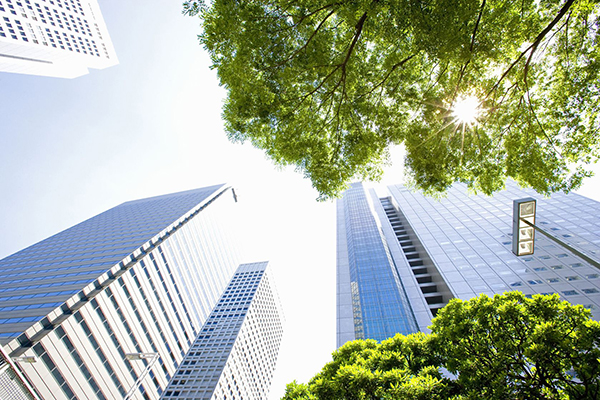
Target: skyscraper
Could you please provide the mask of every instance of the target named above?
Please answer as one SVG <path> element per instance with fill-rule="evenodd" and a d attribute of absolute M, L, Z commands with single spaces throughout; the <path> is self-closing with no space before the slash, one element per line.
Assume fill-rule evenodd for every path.
<path fill-rule="evenodd" d="M 0 0 L 0 71 L 67 78 L 74 78 L 88 73 L 88 68 L 104 69 L 119 63 L 96 0 Z"/>
<path fill-rule="evenodd" d="M 401 185 L 389 186 L 386 194 L 378 195 L 374 189 L 365 189 L 362 184 L 354 184 L 338 202 L 337 311 L 337 345 L 359 338 L 383 339 L 398 333 L 425 331 L 438 310 L 452 298 L 468 299 L 482 293 L 491 295 L 518 289 L 527 295 L 557 293 L 563 298 L 591 309 L 594 319 L 600 319 L 600 271 L 542 235 L 537 235 L 534 255 L 519 258 L 511 252 L 513 200 L 530 196 L 537 199 L 537 223 L 546 230 L 596 259 L 600 259 L 600 203 L 575 194 L 558 193 L 547 199 L 530 190 L 520 189 L 516 183 L 509 181 L 506 188 L 492 197 L 468 194 L 466 186 L 458 184 L 452 187 L 445 198 L 439 201 L 409 190 Z"/>
<path fill-rule="evenodd" d="M 271 380 L 283 332 L 282 327 L 283 315 L 267 262 L 244 264 L 239 267 L 225 291 L 168 386 L 162 398 L 167 399 L 192 399 L 205 400 L 230 399 L 258 400 L 268 398 Z"/>
<path fill-rule="evenodd" d="M 195 340 L 239 264 L 232 236 L 236 215 L 236 194 L 230 186 L 217 185 L 210 187 L 124 203 L 0 261 L 0 343 L 10 367 L 5 373 L 17 373 L 40 399 L 104 399 L 123 398 L 131 391 L 133 399 L 158 399 Z"/>
<path fill-rule="evenodd" d="M 371 212 L 370 200 L 360 184 L 354 184 L 337 203 L 338 253 L 337 289 L 338 309 L 338 345 L 350 340 L 368 338 L 380 340 L 390 337 L 389 332 L 412 333 L 418 330 L 408 297 L 396 268 L 386 239 L 380 227 L 381 223 Z"/>

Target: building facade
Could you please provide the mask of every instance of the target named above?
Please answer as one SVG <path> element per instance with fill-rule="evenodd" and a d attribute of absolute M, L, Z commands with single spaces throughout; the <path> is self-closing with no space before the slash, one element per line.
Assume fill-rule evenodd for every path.
<path fill-rule="evenodd" d="M 161 399 L 172 399 L 221 400 L 225 399 L 256 400 L 267 399 L 283 333 L 283 314 L 279 300 L 267 262 L 240 265 L 221 298 L 212 312 L 168 386 Z"/>
<path fill-rule="evenodd" d="M 600 319 L 600 271 L 542 235 L 536 235 L 535 254 L 519 258 L 511 252 L 513 200 L 528 197 L 537 199 L 536 224 L 560 239 L 595 259 L 600 259 L 600 203 L 575 194 L 558 193 L 547 199 L 531 190 L 519 188 L 516 183 L 508 181 L 505 190 L 490 196 L 468 194 L 466 186 L 457 184 L 451 188 L 445 198 L 437 200 L 409 190 L 401 185 L 389 186 L 383 195 L 355 183 L 337 203 L 337 345 L 359 338 L 385 339 L 398 333 L 427 332 L 432 318 L 452 298 L 468 299 L 483 293 L 491 296 L 516 289 L 527 295 L 557 293 L 564 299 L 591 309 L 594 319 Z M 387 315 L 392 315 L 403 322 L 384 323 Z"/>
<path fill-rule="evenodd" d="M 118 64 L 118 60 L 100 10 L 97 0 L 0 0 L 0 72 L 8 72 L 66 78 L 74 78 L 88 73 L 88 68 L 101 69 Z"/>
<path fill-rule="evenodd" d="M 337 278 L 338 320 L 338 344 L 349 340 L 369 338 L 380 340 L 389 338 L 389 332 L 412 333 L 418 330 L 408 297 L 389 249 L 388 242 L 381 229 L 381 223 L 371 211 L 371 200 L 360 184 L 354 184 L 337 203 L 338 234 L 337 238 L 338 254 Z M 345 339 L 347 331 L 352 333 L 352 339 Z"/>
<path fill-rule="evenodd" d="M 239 264 L 235 243 L 237 199 L 232 188 L 224 184 L 124 203 L 0 261 L 0 342 L 8 364 L 5 373 L 18 373 L 38 399 L 115 399 L 130 395 L 134 399 L 158 399 L 191 347 Z M 138 356 L 151 355 L 156 361 Z"/>

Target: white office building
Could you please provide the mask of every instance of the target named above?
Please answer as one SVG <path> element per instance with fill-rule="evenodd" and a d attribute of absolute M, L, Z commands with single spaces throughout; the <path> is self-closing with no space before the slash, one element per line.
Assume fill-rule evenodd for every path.
<path fill-rule="evenodd" d="M 421 331 L 427 332 L 432 318 L 452 298 L 469 299 L 480 294 L 493 295 L 517 289 L 526 295 L 558 293 L 561 298 L 590 309 L 594 319 L 600 320 L 600 270 L 553 241 L 540 234 L 536 235 L 535 252 L 531 255 L 519 257 L 512 253 L 513 200 L 530 197 L 537 200 L 536 225 L 595 260 L 600 260 L 600 203 L 576 194 L 557 193 L 546 199 L 532 190 L 519 188 L 515 182 L 508 181 L 505 189 L 491 196 L 469 194 L 465 185 L 455 184 L 443 199 L 437 200 L 412 191 L 401 185 L 388 186 L 387 193 L 380 193 L 355 183 L 337 203 L 338 256 L 337 261 L 337 345 L 356 339 L 370 338 L 383 340 L 399 332 L 405 334 Z"/>
<path fill-rule="evenodd" d="M 0 72 L 7 72 L 66 78 L 74 78 L 88 73 L 88 68 L 103 69 L 119 63 L 98 4 L 97 0 L 0 0 Z"/>
<path fill-rule="evenodd" d="M 189 399 L 204 400 L 256 400 L 267 399 L 283 333 L 283 314 L 270 270 L 267 262 L 240 265 L 220 300 L 215 307 L 161 398 L 167 400 L 185 400 Z"/>

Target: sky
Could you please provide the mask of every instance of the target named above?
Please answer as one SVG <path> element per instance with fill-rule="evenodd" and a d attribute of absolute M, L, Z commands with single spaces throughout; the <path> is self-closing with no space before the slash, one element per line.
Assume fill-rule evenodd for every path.
<path fill-rule="evenodd" d="M 283 395 L 285 384 L 295 380 L 305 382 L 322 368 L 335 348 L 335 206 L 333 202 L 316 202 L 317 193 L 303 176 L 292 169 L 276 168 L 262 153 L 249 145 L 229 142 L 223 130 L 221 111 L 225 90 L 219 87 L 215 71 L 210 69 L 210 59 L 198 43 L 199 19 L 182 16 L 180 2 L 100 0 L 100 6 L 120 63 L 106 70 L 91 70 L 90 74 L 70 80 L 16 74 L 0 73 L 0 259 L 125 201 L 227 182 L 234 186 L 247 219 L 242 222 L 252 230 L 248 236 L 249 262 L 268 259 L 273 267 L 287 322 L 270 398 L 277 399 Z M 401 150 L 392 151 L 394 164 L 387 169 L 384 182 L 390 184 L 401 181 Z M 600 178 L 592 178 L 579 192 L 600 201 Z"/>

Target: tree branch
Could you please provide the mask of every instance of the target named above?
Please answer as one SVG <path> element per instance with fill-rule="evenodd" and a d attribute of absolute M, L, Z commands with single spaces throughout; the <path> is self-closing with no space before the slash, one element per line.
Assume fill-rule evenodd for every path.
<path fill-rule="evenodd" d="M 473 52 L 474 42 L 475 44 L 475 39 L 478 28 L 482 15 L 484 9 L 486 4 L 486 0 L 483 0 L 478 17 L 472 34 L 472 38 L 470 48 L 470 52 Z"/>
<path fill-rule="evenodd" d="M 531 61 L 533 56 L 539 45 L 543 39 L 548 33 L 560 20 L 567 12 L 576 0 L 567 0 L 557 15 L 551 23 L 537 36 L 535 40 L 529 48 L 531 48 L 531 52 L 524 69 L 524 78 L 526 81 L 529 67 Z"/>
<path fill-rule="evenodd" d="M 379 87 L 385 84 L 385 83 L 392 74 L 397 68 L 402 66 L 405 64 L 417 55 L 418 54 L 414 54 L 397 63 L 392 66 L 384 78 L 376 85 L 372 87 L 369 91 L 364 93 L 364 94 L 358 96 L 358 98 L 371 94 Z"/>
<path fill-rule="evenodd" d="M 352 41 L 345 58 L 343 62 L 342 63 L 342 68 L 345 75 L 345 70 L 347 63 L 360 36 L 361 35 L 364 24 L 367 18 L 367 12 L 365 12 L 361 17 L 357 23 L 355 29 L 355 33 Z"/>
<path fill-rule="evenodd" d="M 503 74 L 492 88 L 487 92 L 486 99 L 494 91 L 496 90 L 502 81 L 522 58 L 526 54 L 531 51 L 531 53 L 526 63 L 524 71 L 524 79 L 526 79 L 530 62 L 534 53 L 541 42 L 551 29 L 555 26 L 571 7 L 576 0 L 567 0 L 557 15 L 538 35 L 532 44 L 525 49 L 509 67 Z"/>
<path fill-rule="evenodd" d="M 295 51 L 286 59 L 271 68 L 277 68 L 287 63 L 296 56 L 302 51 L 306 49 L 312 40 L 314 38 L 325 23 L 335 12 L 336 10 L 334 9 L 321 21 L 317 27 L 312 33 L 305 43 L 305 44 Z"/>
<path fill-rule="evenodd" d="M 486 4 L 486 0 L 483 0 L 474 29 L 472 34 L 470 47 L 469 51 L 472 53 L 474 48 L 475 40 L 476 35 L 481 18 Z M 470 63 L 470 59 L 465 62 L 466 63 L 462 66 L 457 83 L 454 92 L 453 99 L 457 94 L 465 72 L 467 68 Z"/>

